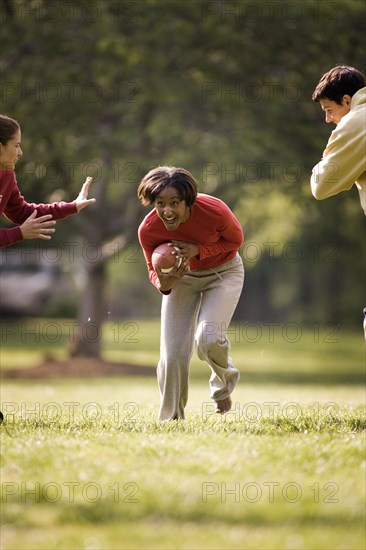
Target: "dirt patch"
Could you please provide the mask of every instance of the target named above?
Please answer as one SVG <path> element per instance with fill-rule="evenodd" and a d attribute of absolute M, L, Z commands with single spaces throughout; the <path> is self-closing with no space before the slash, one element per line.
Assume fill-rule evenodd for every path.
<path fill-rule="evenodd" d="M 114 363 L 104 361 L 92 358 L 71 358 L 66 361 L 60 361 L 49 359 L 44 361 L 43 363 L 36 367 L 16 369 L 7 369 L 0 371 L 0 378 L 15 379 L 56 378 L 75 378 L 108 377 L 141 376 L 156 376 L 156 369 L 153 367 L 128 364 Z"/>

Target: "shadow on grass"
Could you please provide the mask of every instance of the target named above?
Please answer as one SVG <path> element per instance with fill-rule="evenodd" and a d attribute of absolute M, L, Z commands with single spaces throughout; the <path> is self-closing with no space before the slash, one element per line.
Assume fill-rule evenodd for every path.
<path fill-rule="evenodd" d="M 232 513 L 234 508 L 230 507 L 231 513 L 224 512 L 222 501 L 214 504 L 197 503 L 191 507 L 179 507 L 169 510 L 154 499 L 150 502 L 141 506 L 137 498 L 137 503 L 131 506 L 120 502 L 116 503 L 105 501 L 93 504 L 73 503 L 72 507 L 68 506 L 60 510 L 63 523 L 92 524 L 139 521 L 161 523 L 173 521 L 194 523 L 202 525 L 215 523 L 219 527 L 233 526 L 238 525 L 278 527 L 303 527 L 308 526 L 321 528 L 323 526 L 338 526 L 344 521 L 351 528 L 362 528 L 363 522 L 363 514 L 351 514 L 340 517 L 339 513 L 324 512 L 318 513 L 311 507 L 293 509 L 293 513 L 289 514 L 287 509 L 286 519 L 282 510 L 270 510 L 266 506 L 261 512 L 249 511 L 238 513 Z"/>
<path fill-rule="evenodd" d="M 329 385 L 333 386 L 344 385 L 349 385 L 353 386 L 364 385 L 366 381 L 366 374 L 361 372 L 335 372 L 331 373 L 303 372 L 276 372 L 272 371 L 268 372 L 264 371 L 258 372 L 241 372 L 241 381 L 253 384 L 267 385 L 270 384 L 296 385 L 300 384 L 309 385 Z"/>
<path fill-rule="evenodd" d="M 63 362 L 49 361 L 37 367 L 22 369 L 8 369 L 0 370 L 0 379 L 52 379 L 85 378 L 118 378 L 143 377 L 156 378 L 156 368 L 152 366 L 145 366 L 129 364 L 116 364 L 100 361 L 89 360 L 80 361 L 71 361 Z M 366 383 L 366 372 L 355 371 L 335 372 L 321 372 L 277 371 L 273 370 L 269 371 L 262 370 L 255 372 L 242 369 L 240 373 L 240 382 L 255 385 L 302 385 L 335 386 L 345 385 L 352 386 L 360 386 Z M 209 368 L 197 370 L 191 368 L 190 375 L 191 381 L 207 381 L 209 374 Z"/>
<path fill-rule="evenodd" d="M 366 372 L 356 371 L 335 372 L 293 371 L 273 370 L 267 371 L 262 369 L 257 371 L 246 371 L 243 367 L 240 371 L 240 383 L 255 385 L 300 385 L 333 386 L 361 386 L 365 385 L 366 379 Z M 191 380 L 207 381 L 207 376 L 209 376 L 209 370 L 201 369 L 198 371 L 192 368 L 190 374 Z"/>

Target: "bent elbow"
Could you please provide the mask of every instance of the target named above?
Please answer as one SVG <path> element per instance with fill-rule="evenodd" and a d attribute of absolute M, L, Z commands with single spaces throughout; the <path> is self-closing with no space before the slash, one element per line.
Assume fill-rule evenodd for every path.
<path fill-rule="evenodd" d="M 330 196 L 331 193 L 328 185 L 326 184 L 325 183 L 323 179 L 321 179 L 319 173 L 314 173 L 313 171 L 313 173 L 310 180 L 311 191 L 314 198 L 318 200 L 322 200 Z"/>
<path fill-rule="evenodd" d="M 312 186 L 311 188 L 312 194 L 316 200 L 322 200 L 326 198 L 328 196 L 324 194 L 318 186 Z"/>
<path fill-rule="evenodd" d="M 318 200 L 321 200 L 325 198 L 324 194 L 319 184 L 314 181 L 314 178 L 311 178 L 311 191 L 314 198 Z"/>

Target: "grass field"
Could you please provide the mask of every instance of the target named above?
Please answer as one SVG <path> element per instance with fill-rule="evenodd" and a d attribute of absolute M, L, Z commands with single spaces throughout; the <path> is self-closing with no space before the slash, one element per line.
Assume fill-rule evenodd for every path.
<path fill-rule="evenodd" d="M 34 380 L 1 380 L 1 404 L 7 418 L 1 428 L 1 548 L 6 549 L 343 549 L 365 549 L 365 430 L 364 345 L 362 334 L 338 330 L 331 335 L 329 327 L 306 327 L 299 332 L 297 326 L 262 327 L 234 325 L 231 336 L 233 356 L 241 371 L 241 381 L 233 396 L 233 409 L 224 417 L 215 415 L 208 397 L 208 369 L 194 357 L 192 361 L 190 393 L 186 421 L 160 423 L 156 421 L 159 399 L 155 377 Z M 54 326 L 52 320 L 29 320 L 21 327 L 6 327 L 7 338 L 2 340 L 1 368 L 24 368 L 38 363 L 44 354 L 65 358 L 65 333 L 56 340 L 61 325 Z M 158 356 L 158 322 L 137 322 L 106 326 L 103 332 L 103 356 L 111 360 L 154 365 Z"/>

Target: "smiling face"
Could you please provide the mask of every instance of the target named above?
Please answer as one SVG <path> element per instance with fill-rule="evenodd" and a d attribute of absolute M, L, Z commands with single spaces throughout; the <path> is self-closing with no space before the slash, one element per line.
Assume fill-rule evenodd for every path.
<path fill-rule="evenodd" d="M 332 100 L 326 98 L 318 100 L 322 109 L 325 113 L 325 121 L 328 123 L 333 123 L 337 125 L 340 121 L 350 110 L 351 97 L 348 95 L 344 95 L 342 99 L 342 105 Z"/>
<path fill-rule="evenodd" d="M 5 170 L 13 170 L 16 162 L 21 155 L 23 154 L 20 146 L 21 138 L 21 133 L 18 129 L 13 136 L 8 140 L 6 144 L 0 144 L 0 169 Z"/>
<path fill-rule="evenodd" d="M 181 198 L 175 188 L 171 186 L 167 186 L 155 197 L 154 206 L 159 217 L 163 222 L 166 228 L 170 231 L 176 230 L 180 224 L 184 223 L 189 219 L 191 210 Z"/>

